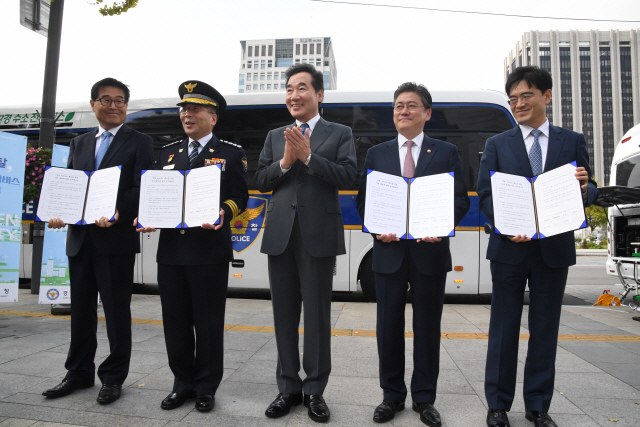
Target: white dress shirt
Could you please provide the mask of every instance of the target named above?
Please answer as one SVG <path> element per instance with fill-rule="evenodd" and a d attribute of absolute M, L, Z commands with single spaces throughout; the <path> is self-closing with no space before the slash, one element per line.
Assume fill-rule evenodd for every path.
<path fill-rule="evenodd" d="M 200 154 L 206 144 L 212 139 L 213 135 L 212 133 L 211 133 L 206 136 L 198 140 L 199 144 L 198 149 L 198 154 Z M 195 140 L 190 137 L 189 136 L 188 149 L 188 155 L 192 154 L 193 149 L 192 142 Z"/>
<path fill-rule="evenodd" d="M 542 161 L 542 170 L 544 171 L 546 160 L 548 148 L 549 134 L 549 123 L 548 118 L 538 129 L 542 132 L 538 138 L 541 149 Z M 534 136 L 530 133 L 534 128 L 524 125 L 519 125 L 523 136 L 526 149 L 528 156 L 534 142 Z"/>
<path fill-rule="evenodd" d="M 96 147 L 95 145 L 94 159 L 97 154 L 99 150 L 99 148 L 102 143 L 104 139 L 103 135 L 106 130 L 100 126 L 98 126 L 98 132 L 96 135 Z M 112 142 L 115 137 L 115 136 L 122 126 L 123 124 L 120 125 L 114 128 L 108 130 L 112 135 L 110 142 Z"/>
<path fill-rule="evenodd" d="M 408 139 L 402 135 L 398 133 L 399 156 L 400 160 L 401 176 L 404 176 L 404 166 L 405 160 L 407 153 L 407 143 Z M 414 142 L 414 143 L 411 149 L 411 152 L 414 163 L 417 167 L 417 163 L 421 148 L 422 143 L 424 139 L 424 133 L 421 133 L 411 140 Z"/>

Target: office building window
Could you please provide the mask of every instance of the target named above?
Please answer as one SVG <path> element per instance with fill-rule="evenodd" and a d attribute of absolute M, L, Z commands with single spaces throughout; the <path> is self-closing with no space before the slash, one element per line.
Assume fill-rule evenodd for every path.
<path fill-rule="evenodd" d="M 573 129 L 572 98 L 571 75 L 571 68 L 570 47 L 559 47 L 560 59 L 561 94 L 562 106 L 562 126 L 569 129 Z"/>
<path fill-rule="evenodd" d="M 317 58 L 316 61 L 316 66 L 319 67 L 322 65 L 321 59 L 319 58 Z"/>
<path fill-rule="evenodd" d="M 281 72 L 281 79 L 284 80 L 286 79 L 286 75 L 285 72 Z"/>
<path fill-rule="evenodd" d="M 281 89 L 286 89 L 286 84 L 285 83 L 281 83 Z"/>
<path fill-rule="evenodd" d="M 275 45 L 276 67 L 290 67 L 293 63 L 293 39 L 277 39 Z"/>
<path fill-rule="evenodd" d="M 248 75 L 247 73 L 247 77 L 246 75 L 248 81 L 250 81 L 252 79 L 252 75 L 249 73 Z"/>
<path fill-rule="evenodd" d="M 257 84 L 253 84 L 253 90 L 257 90 L 258 86 Z"/>
<path fill-rule="evenodd" d="M 579 47 L 579 54 L 580 74 L 581 96 L 582 122 L 582 132 L 585 137 L 591 170 L 594 171 L 594 145 L 593 126 L 592 85 L 591 72 L 590 47 Z"/>
<path fill-rule="evenodd" d="M 543 47 L 545 46 L 549 46 L 549 43 L 540 43 L 539 56 L 540 63 L 540 67 L 551 73 L 551 66 L 550 47 Z M 552 117 L 553 109 L 552 108 L 553 98 L 546 108 L 546 114 L 548 119 L 551 124 L 552 122 Z"/>
<path fill-rule="evenodd" d="M 296 55 L 300 55 L 300 44 L 296 44 Z"/>
<path fill-rule="evenodd" d="M 265 89 L 265 84 L 260 84 L 260 89 L 263 90 Z"/>
<path fill-rule="evenodd" d="M 273 66 L 273 62 L 270 58 L 268 61 L 268 68 L 272 68 Z"/>
<path fill-rule="evenodd" d="M 260 73 L 260 80 L 265 80 L 265 73 Z"/>
<path fill-rule="evenodd" d="M 278 80 L 279 78 L 279 74 L 280 73 L 276 72 L 274 74 L 274 80 Z"/>
<path fill-rule="evenodd" d="M 623 133 L 626 133 L 634 125 L 633 116 L 632 66 L 631 53 L 630 46 L 620 46 L 620 62 L 621 84 Z M 623 44 L 627 44 L 630 42 L 626 42 Z M 623 42 L 619 43 L 622 45 Z"/>
<path fill-rule="evenodd" d="M 258 80 L 258 73 L 254 73 L 253 76 L 253 80 Z"/>
<path fill-rule="evenodd" d="M 245 65 L 244 62 L 242 65 L 242 69 L 245 69 Z"/>
<path fill-rule="evenodd" d="M 307 55 L 307 45 L 306 43 L 302 45 L 302 53 L 303 55 Z"/>
<path fill-rule="evenodd" d="M 314 45 L 312 42 L 309 46 L 309 54 L 312 55 L 314 54 Z"/>
<path fill-rule="evenodd" d="M 266 45 L 262 45 L 261 48 L 261 56 L 266 56 Z"/>
<path fill-rule="evenodd" d="M 248 57 L 252 57 L 252 48 L 254 47 L 250 46 L 248 48 Z"/>
<path fill-rule="evenodd" d="M 267 80 L 272 80 L 272 75 L 273 74 L 269 73 L 267 75 Z"/>
<path fill-rule="evenodd" d="M 273 56 L 273 45 L 269 45 L 268 48 L 268 56 Z"/>
<path fill-rule="evenodd" d="M 248 61 L 247 64 L 247 68 L 250 68 L 248 69 L 252 68 L 252 61 Z"/>
<path fill-rule="evenodd" d="M 300 59 L 298 58 L 296 58 L 295 61 L 296 64 L 299 64 L 300 63 Z"/>
<path fill-rule="evenodd" d="M 321 55 L 322 48 L 320 47 L 322 46 L 321 43 L 317 43 L 316 46 L 316 53 L 319 55 Z"/>
<path fill-rule="evenodd" d="M 324 66 L 327 67 L 329 66 L 329 61 L 324 61 Z"/>
<path fill-rule="evenodd" d="M 247 85 L 246 89 L 247 91 L 251 90 L 251 86 L 249 85 Z"/>
<path fill-rule="evenodd" d="M 261 69 L 265 69 L 265 60 L 261 60 Z"/>
<path fill-rule="evenodd" d="M 603 139 L 603 155 L 604 165 L 610 165 L 612 160 L 616 141 L 614 140 L 613 121 L 612 87 L 611 70 L 611 56 L 610 47 L 603 45 L 603 42 L 600 42 L 599 52 L 600 58 L 600 70 L 601 92 L 602 125 Z M 609 182 L 609 169 L 605 167 L 605 173 L 604 182 Z"/>
<path fill-rule="evenodd" d="M 271 90 L 272 86 L 271 84 L 267 84 L 267 89 L 270 90 Z"/>
<path fill-rule="evenodd" d="M 307 59 L 305 58 L 303 58 L 302 61 L 302 63 L 307 63 Z"/>

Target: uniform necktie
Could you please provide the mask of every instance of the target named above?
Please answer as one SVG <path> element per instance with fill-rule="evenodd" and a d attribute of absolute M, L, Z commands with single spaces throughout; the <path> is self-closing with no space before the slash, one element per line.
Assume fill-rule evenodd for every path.
<path fill-rule="evenodd" d="M 190 154 L 189 153 L 189 158 L 190 166 L 193 167 L 195 163 L 195 160 L 199 153 L 198 154 L 198 149 L 200 145 L 200 143 L 199 142 L 194 140 L 191 144 L 192 148 L 192 150 Z"/>
<path fill-rule="evenodd" d="M 405 157 L 404 168 L 404 172 L 403 176 L 407 178 L 413 178 L 415 173 L 415 164 L 413 158 L 411 149 L 414 143 L 413 141 L 406 141 L 407 147 L 407 152 Z"/>
<path fill-rule="evenodd" d="M 306 130 L 309 129 L 309 125 L 306 123 L 304 123 L 300 125 L 301 130 L 302 134 L 306 136 Z"/>
<path fill-rule="evenodd" d="M 103 138 L 95 158 L 95 170 L 99 170 L 98 169 L 103 158 L 110 144 L 110 138 L 112 135 L 109 131 L 105 131 L 102 136 L 103 136 Z"/>
<path fill-rule="evenodd" d="M 543 172 L 542 161 L 542 153 L 539 138 L 542 132 L 537 129 L 535 129 L 530 132 L 534 137 L 534 142 L 531 148 L 529 153 L 529 157 L 530 163 L 532 170 L 534 176 L 541 174 Z"/>

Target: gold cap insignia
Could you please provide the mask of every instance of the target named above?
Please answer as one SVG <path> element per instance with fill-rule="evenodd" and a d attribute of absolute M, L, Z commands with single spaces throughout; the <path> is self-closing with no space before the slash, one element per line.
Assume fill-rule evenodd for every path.
<path fill-rule="evenodd" d="M 192 93 L 194 88 L 197 86 L 197 83 L 189 83 L 184 85 L 188 92 L 188 93 Z"/>

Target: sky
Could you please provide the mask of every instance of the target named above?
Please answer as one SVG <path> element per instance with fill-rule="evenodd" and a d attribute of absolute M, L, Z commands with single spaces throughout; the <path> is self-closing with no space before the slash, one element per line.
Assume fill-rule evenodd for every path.
<path fill-rule="evenodd" d="M 88 100 L 91 85 L 105 76 L 114 77 L 130 86 L 132 98 L 176 97 L 179 83 L 192 79 L 206 81 L 224 94 L 237 93 L 241 52 L 239 40 L 274 38 L 331 37 L 336 60 L 338 91 L 392 90 L 407 80 L 424 84 L 431 90 L 504 89 L 504 59 L 526 31 L 534 30 L 626 30 L 640 28 L 640 0 L 583 1 L 539 0 L 532 2 L 493 0 L 486 2 L 459 0 L 348 0 L 344 1 L 521 15 L 599 19 L 638 20 L 634 23 L 539 19 L 438 12 L 425 10 L 342 4 L 307 0 L 139 0 L 138 6 L 119 16 L 103 17 L 89 0 L 66 0 L 64 12 L 57 94 L 57 102 L 80 102 Z M 41 105 L 47 39 L 27 29 L 19 24 L 19 0 L 0 0 L 0 33 L 3 41 L 0 71 L 0 106 Z"/>

